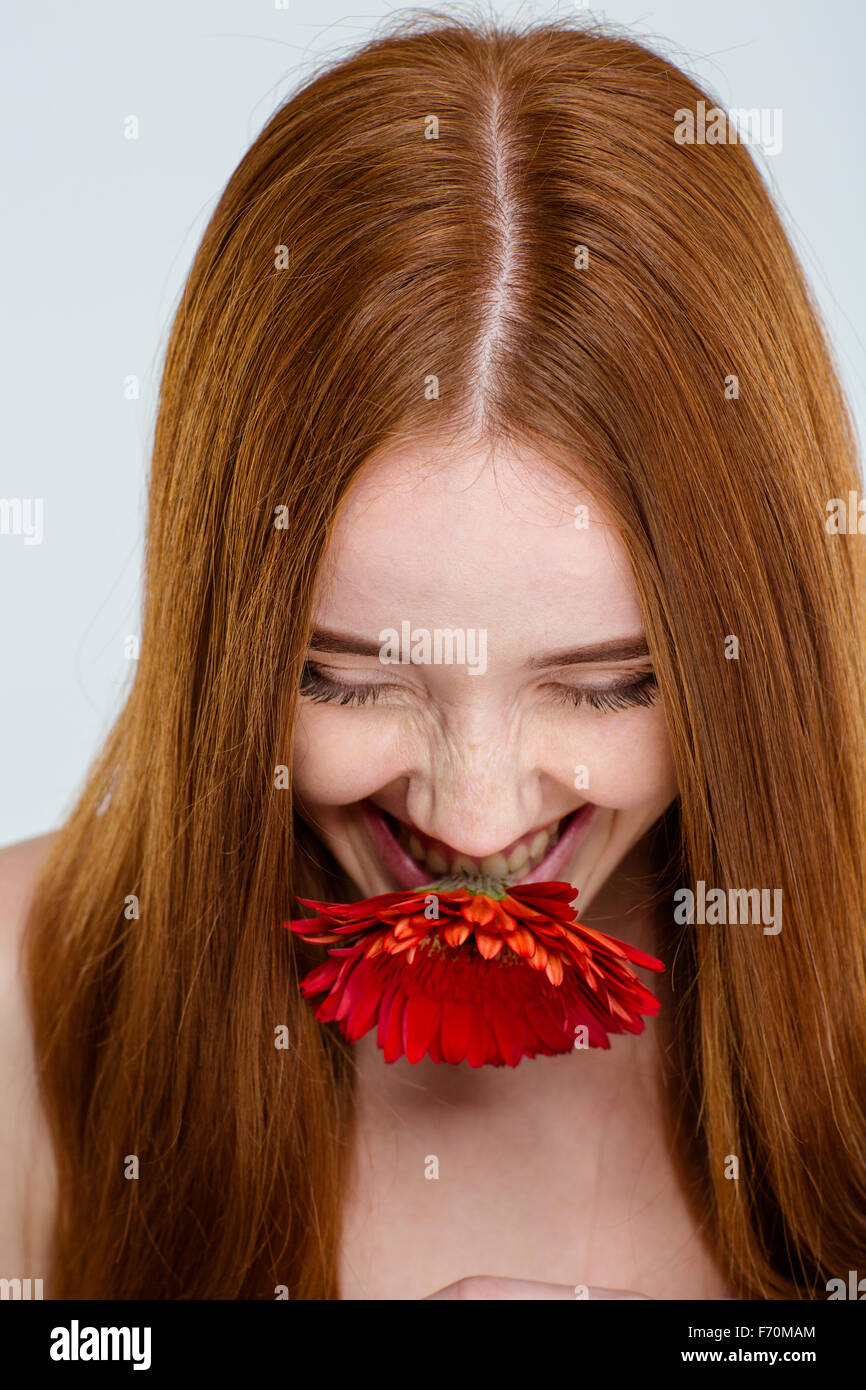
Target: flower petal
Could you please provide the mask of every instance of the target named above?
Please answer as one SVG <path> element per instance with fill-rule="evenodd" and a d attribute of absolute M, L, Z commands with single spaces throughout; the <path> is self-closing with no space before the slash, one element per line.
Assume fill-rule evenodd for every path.
<path fill-rule="evenodd" d="M 561 984 L 564 972 L 562 962 L 560 957 L 556 955 L 550 955 L 545 968 L 546 975 L 553 985 L 557 986 Z"/>
<path fill-rule="evenodd" d="M 439 1030 L 442 1007 L 439 1001 L 428 998 L 421 993 L 407 999 L 403 1017 L 403 1044 L 408 1062 L 416 1063 L 420 1061 L 427 1051 L 430 1043 Z"/>
<path fill-rule="evenodd" d="M 469 1046 L 473 1011 L 469 1004 L 452 1001 L 446 1001 L 443 1006 L 440 1034 L 442 1056 L 445 1061 L 455 1064 L 466 1059 Z"/>
<path fill-rule="evenodd" d="M 493 959 L 499 954 L 504 944 L 503 937 L 491 935 L 483 931 L 476 929 L 475 934 L 475 942 L 478 950 L 485 959 Z"/>

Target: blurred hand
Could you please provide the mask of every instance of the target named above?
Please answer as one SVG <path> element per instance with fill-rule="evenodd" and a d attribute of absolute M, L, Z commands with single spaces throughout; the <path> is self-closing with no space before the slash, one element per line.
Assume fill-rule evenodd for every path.
<path fill-rule="evenodd" d="M 469 1276 L 449 1285 L 421 1300 L 492 1300 L 511 1299 L 522 1300 L 565 1299 L 574 1301 L 597 1300 L 649 1300 L 649 1296 L 630 1290 L 621 1290 L 582 1285 L 567 1285 L 492 1276 Z"/>

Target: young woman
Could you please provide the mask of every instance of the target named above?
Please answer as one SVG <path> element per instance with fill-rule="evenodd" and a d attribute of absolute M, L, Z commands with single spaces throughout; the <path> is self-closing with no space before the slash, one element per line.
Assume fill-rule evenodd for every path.
<path fill-rule="evenodd" d="M 716 144 L 681 137 L 704 92 L 671 64 L 633 41 L 574 22 L 513 31 L 437 18 L 406 24 L 321 73 L 276 112 L 233 174 L 203 238 L 173 325 L 162 385 L 152 468 L 142 648 L 131 693 L 72 815 L 54 837 L 4 852 L 8 983 L 3 1264 L 40 1275 L 49 1298 L 373 1298 L 469 1297 L 826 1298 L 828 1281 L 866 1267 L 866 900 L 862 539 L 827 527 L 828 504 L 860 487 L 850 420 L 804 278 L 748 149 L 731 126 Z M 502 1066 L 384 1060 L 373 1030 L 352 1045 L 301 996 L 298 982 L 325 954 L 282 928 L 304 898 L 345 902 L 430 881 L 447 869 L 572 883 L 581 920 L 659 957 L 659 1015 L 611 1044 Z M 383 632 L 463 633 L 466 661 L 382 661 Z M 772 902 L 773 914 L 737 921 L 702 909 L 707 900 Z"/>

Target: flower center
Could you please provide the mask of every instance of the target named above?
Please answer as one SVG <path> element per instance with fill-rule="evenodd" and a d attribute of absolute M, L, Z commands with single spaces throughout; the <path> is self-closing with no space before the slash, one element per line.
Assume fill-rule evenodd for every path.
<path fill-rule="evenodd" d="M 477 894 L 484 894 L 492 898 L 501 899 L 505 897 L 508 891 L 509 884 L 504 879 L 466 873 L 450 874 L 417 891 L 444 892 L 451 891 L 464 887 Z"/>

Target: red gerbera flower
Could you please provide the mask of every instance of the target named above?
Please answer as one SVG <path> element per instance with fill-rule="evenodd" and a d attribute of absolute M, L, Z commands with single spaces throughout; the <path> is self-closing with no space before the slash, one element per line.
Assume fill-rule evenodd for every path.
<path fill-rule="evenodd" d="M 404 1055 L 414 1064 L 428 1054 L 434 1062 L 516 1066 L 522 1056 L 558 1055 L 580 1046 L 610 1048 L 608 1034 L 641 1033 L 645 1016 L 658 1013 L 659 1001 L 634 975 L 631 964 L 662 971 L 662 963 L 638 949 L 579 923 L 570 905 L 577 895 L 571 884 L 557 881 L 506 886 L 487 882 L 483 892 L 466 885 L 441 891 L 438 885 L 382 894 L 356 903 L 331 904 L 299 899 L 320 915 L 283 923 L 305 941 L 330 945 L 329 957 L 300 983 L 304 997 L 325 994 L 314 1015 L 322 1022 L 336 1021 L 349 1041 L 355 1042 L 378 1023 L 378 1045 L 388 1063 Z"/>

